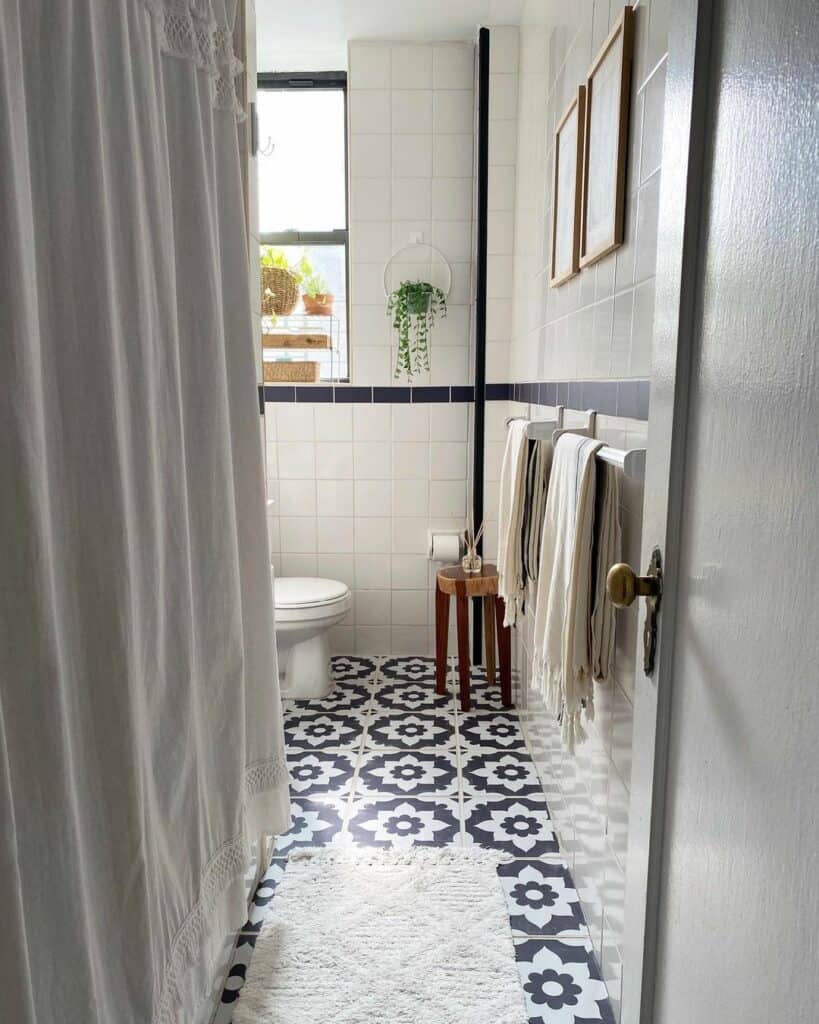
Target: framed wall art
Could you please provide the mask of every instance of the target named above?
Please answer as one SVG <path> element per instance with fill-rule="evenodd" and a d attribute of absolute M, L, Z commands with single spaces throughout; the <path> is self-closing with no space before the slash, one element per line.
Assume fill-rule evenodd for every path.
<path fill-rule="evenodd" d="M 582 186 L 582 169 L 585 129 L 586 91 L 584 86 L 580 86 L 576 95 L 562 116 L 555 130 L 552 195 L 551 262 L 550 286 L 554 287 L 564 283 L 579 272 Z"/>
<path fill-rule="evenodd" d="M 592 264 L 622 244 L 624 236 L 624 218 L 631 74 L 634 31 L 634 14 L 631 6 L 625 6 L 592 64 L 586 79 L 586 125 L 583 162 L 582 189 L 582 213 L 580 235 L 580 267 Z"/>

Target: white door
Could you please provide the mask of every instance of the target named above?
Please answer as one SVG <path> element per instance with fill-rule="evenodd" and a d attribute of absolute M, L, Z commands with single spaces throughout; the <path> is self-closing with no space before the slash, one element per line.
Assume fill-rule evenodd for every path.
<path fill-rule="evenodd" d="M 807 1022 L 818 1019 L 819 981 L 816 922 L 819 915 L 819 557 L 817 466 L 819 459 L 818 149 L 817 22 L 815 6 L 792 0 L 771 6 L 766 0 L 681 0 L 672 4 L 644 526 L 643 571 L 655 544 L 665 560 L 657 665 L 653 675 L 637 677 L 623 971 L 622 1024 Z"/>

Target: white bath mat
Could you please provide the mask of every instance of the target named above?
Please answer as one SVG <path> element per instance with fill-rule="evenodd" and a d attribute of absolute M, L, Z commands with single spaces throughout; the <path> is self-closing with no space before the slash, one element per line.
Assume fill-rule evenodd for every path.
<path fill-rule="evenodd" d="M 503 894 L 496 873 L 497 853 L 447 848 L 404 851 L 324 848 L 293 853 L 255 948 L 248 975 L 234 1013 L 233 1024 L 526 1024 L 527 1019 Z"/>

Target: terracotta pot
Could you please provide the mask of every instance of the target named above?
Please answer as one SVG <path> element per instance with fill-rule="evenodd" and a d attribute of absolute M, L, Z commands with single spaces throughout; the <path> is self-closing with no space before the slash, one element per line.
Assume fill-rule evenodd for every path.
<path fill-rule="evenodd" d="M 309 315 L 331 315 L 333 311 L 334 296 L 331 294 L 320 294 L 313 296 L 309 296 L 305 294 L 303 297 L 305 312 Z"/>

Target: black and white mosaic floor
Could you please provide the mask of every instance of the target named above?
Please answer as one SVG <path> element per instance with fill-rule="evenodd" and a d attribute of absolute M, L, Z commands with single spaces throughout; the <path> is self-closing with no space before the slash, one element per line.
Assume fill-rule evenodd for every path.
<path fill-rule="evenodd" d="M 501 709 L 499 687 L 490 687 L 480 669 L 473 670 L 473 710 L 463 713 L 457 704 L 454 666 L 450 671 L 449 695 L 438 697 L 434 691 L 434 661 L 425 657 L 334 657 L 335 691 L 324 701 L 289 702 L 285 719 L 292 792 L 292 828 L 278 839 L 272 863 L 255 893 L 247 923 L 238 937 L 234 957 L 214 1024 L 231 1024 L 259 932 L 286 868 L 289 851 L 301 847 L 339 843 L 402 848 L 449 844 L 480 845 L 508 855 L 497 869 L 508 904 L 510 924 L 530 1024 L 613 1024 L 614 1019 L 568 868 L 560 856 L 543 791 L 515 712 Z"/>

